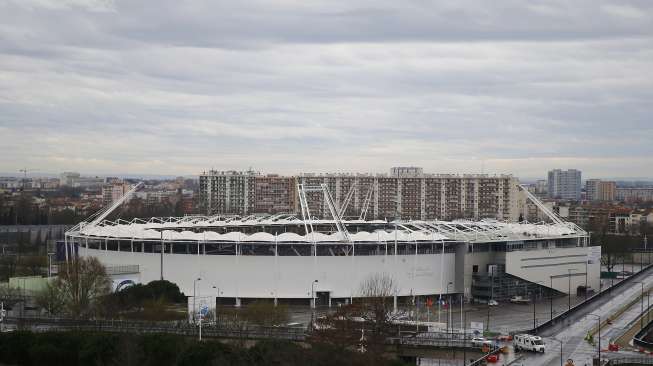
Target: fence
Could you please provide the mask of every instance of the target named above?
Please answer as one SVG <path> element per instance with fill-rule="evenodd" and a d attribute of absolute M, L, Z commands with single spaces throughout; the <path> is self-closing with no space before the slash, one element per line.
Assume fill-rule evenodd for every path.
<path fill-rule="evenodd" d="M 613 359 L 609 360 L 606 366 L 622 365 L 626 366 L 633 365 L 633 366 L 638 365 L 653 365 L 653 359 L 649 358 L 645 358 L 644 357 L 640 358 L 625 358 Z"/>
<path fill-rule="evenodd" d="M 585 301 L 576 305 L 570 309 L 558 315 L 552 319 L 543 323 L 536 327 L 525 332 L 538 334 L 552 327 L 560 324 L 575 316 L 578 316 L 582 310 L 586 309 L 586 306 L 603 301 L 607 301 L 611 299 L 614 291 L 625 287 L 633 282 L 650 274 L 653 270 L 653 265 L 648 265 L 642 270 L 605 290 L 598 293 L 590 297 Z"/>
<path fill-rule="evenodd" d="M 651 321 L 643 328 L 633 337 L 633 344 L 640 347 L 644 347 L 648 349 L 653 349 L 653 342 L 646 340 L 645 339 L 648 334 L 652 331 L 653 327 L 653 321 Z"/>
<path fill-rule="evenodd" d="M 156 322 L 109 320 L 80 320 L 57 318 L 21 318 L 19 319 L 6 319 L 10 322 L 16 323 L 22 327 L 29 327 L 36 331 L 68 331 L 72 330 L 144 334 L 149 333 L 163 333 L 184 336 L 198 336 L 199 328 L 182 321 L 176 322 Z M 262 339 L 282 339 L 296 341 L 303 341 L 306 337 L 304 328 L 244 326 L 239 327 L 233 326 L 207 325 L 202 327 L 202 337 L 209 338 Z"/>

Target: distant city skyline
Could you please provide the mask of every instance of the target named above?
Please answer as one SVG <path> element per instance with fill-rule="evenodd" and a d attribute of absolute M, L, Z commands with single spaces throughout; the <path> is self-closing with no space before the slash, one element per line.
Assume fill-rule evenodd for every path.
<path fill-rule="evenodd" d="M 541 3 L 506 1 L 407 2 L 375 1 L 288 3 L 241 2 L 85 0 L 7 0 L 0 5 L 0 172 L 15 172 L 24 167 L 54 174 L 70 170 L 92 175 L 197 175 L 206 169 L 235 170 L 253 169 L 282 174 L 305 172 L 385 172 L 392 166 L 416 165 L 428 172 L 510 174 L 523 179 L 545 178 L 547 170 L 574 168 L 583 171 L 583 178 L 653 179 L 653 6 L 649 1 L 556 1 Z"/>
<path fill-rule="evenodd" d="M 196 174 L 150 174 L 128 173 L 100 173 L 102 172 L 89 173 L 82 171 L 76 171 L 85 177 L 114 177 L 130 179 L 174 179 L 178 177 L 193 178 L 198 178 L 202 172 L 211 169 L 206 169 Z M 607 176 L 595 177 L 585 177 L 583 174 L 582 182 L 598 179 L 606 181 L 627 182 L 644 182 L 653 184 L 653 178 L 643 177 L 611 177 Z M 282 173 L 271 171 L 265 171 L 253 169 L 265 175 L 269 174 L 290 175 L 297 175 L 303 173 L 325 174 L 334 173 L 353 174 L 357 173 L 366 174 L 388 174 L 388 171 L 368 172 L 342 171 L 331 171 L 319 172 L 313 171 Z M 517 175 L 509 173 L 505 173 L 513 176 L 519 179 L 523 183 L 527 183 L 532 184 L 538 181 L 547 181 L 547 171 L 541 176 L 537 177 L 521 177 Z M 59 178 L 62 172 L 39 172 L 30 173 L 26 178 Z M 0 172 L 0 177 L 10 177 L 21 178 L 24 176 L 22 172 Z M 459 172 L 436 172 L 424 171 L 425 174 L 480 174 L 480 172 L 461 173 Z M 215 170 L 238 171 L 245 171 L 250 168 L 245 169 L 217 169 Z M 495 173 L 485 172 L 484 174 L 491 175 L 500 175 L 504 173 Z"/>

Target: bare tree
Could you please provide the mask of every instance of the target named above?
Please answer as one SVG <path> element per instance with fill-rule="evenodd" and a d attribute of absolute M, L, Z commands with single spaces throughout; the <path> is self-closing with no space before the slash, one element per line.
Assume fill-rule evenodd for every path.
<path fill-rule="evenodd" d="M 68 312 L 74 317 L 86 318 L 91 316 L 95 311 L 100 299 L 109 293 L 111 288 L 111 281 L 104 267 L 97 258 L 91 257 L 87 258 L 78 258 L 63 266 L 60 272 L 58 279 Z"/>
<path fill-rule="evenodd" d="M 355 303 L 341 307 L 336 312 L 316 320 L 312 340 L 316 342 L 328 343 L 340 347 L 355 350 L 367 350 L 369 355 L 382 355 L 387 338 L 396 333 L 396 328 L 394 324 L 393 299 L 398 290 L 395 281 L 388 273 L 377 273 L 369 276 L 361 282 L 359 290 L 359 299 Z"/>
<path fill-rule="evenodd" d="M 366 278 L 361 284 L 359 293 L 363 303 L 363 308 L 367 310 L 363 317 L 367 320 L 376 323 L 385 323 L 390 320 L 393 308 L 393 298 L 397 291 L 397 287 L 393 278 L 388 273 L 377 273 Z"/>
<path fill-rule="evenodd" d="M 0 302 L 3 302 L 5 306 L 11 307 L 18 303 L 22 301 L 22 294 L 20 288 L 14 288 L 7 286 L 0 286 Z"/>
<path fill-rule="evenodd" d="M 51 315 L 59 315 L 64 309 L 66 304 L 62 285 L 60 279 L 56 279 L 46 284 L 45 288 L 36 294 L 35 299 L 36 304 L 47 311 Z"/>

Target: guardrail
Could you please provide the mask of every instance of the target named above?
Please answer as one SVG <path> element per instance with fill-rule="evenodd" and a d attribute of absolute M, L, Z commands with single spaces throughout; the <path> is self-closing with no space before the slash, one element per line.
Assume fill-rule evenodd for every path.
<path fill-rule="evenodd" d="M 57 318 L 11 318 L 5 320 L 9 323 L 15 323 L 21 326 L 28 326 L 37 331 L 68 331 L 72 330 L 127 333 L 164 333 L 185 336 L 198 336 L 199 327 L 191 324 L 180 322 L 173 323 L 167 322 L 154 322 L 111 320 L 80 320 Z M 222 324 L 214 325 L 208 324 L 202 327 L 202 337 L 209 338 L 263 339 L 283 339 L 297 341 L 303 341 L 306 337 L 304 328 L 245 326 L 239 327 Z"/>
<path fill-rule="evenodd" d="M 495 354 L 497 354 L 501 352 L 501 348 L 496 346 L 493 350 L 487 353 L 480 358 L 469 364 L 468 366 L 475 366 L 486 365 L 487 363 L 486 361 L 488 356 Z"/>
<path fill-rule="evenodd" d="M 653 321 L 651 321 L 643 328 L 638 332 L 637 332 L 633 338 L 633 344 L 640 347 L 644 347 L 649 349 L 653 349 L 653 342 L 644 340 L 645 337 L 650 333 L 653 328 Z"/>
<path fill-rule="evenodd" d="M 606 365 L 606 366 L 621 365 L 653 365 L 653 359 L 649 358 L 651 357 L 647 358 L 641 357 L 643 358 L 626 358 L 610 359 Z"/>
<path fill-rule="evenodd" d="M 537 334 L 549 328 L 562 323 L 569 318 L 576 315 L 588 305 L 598 302 L 611 296 L 612 292 L 628 285 L 637 280 L 650 274 L 649 272 L 653 269 L 653 265 L 649 264 L 640 271 L 627 278 L 603 291 L 600 292 L 593 295 L 586 300 L 580 303 L 575 305 L 570 309 L 559 314 L 555 317 L 525 332 L 532 333 Z"/>

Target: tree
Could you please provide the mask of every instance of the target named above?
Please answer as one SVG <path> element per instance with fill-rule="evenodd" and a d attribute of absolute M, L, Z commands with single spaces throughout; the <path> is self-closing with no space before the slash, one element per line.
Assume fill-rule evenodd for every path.
<path fill-rule="evenodd" d="M 314 329 L 309 340 L 313 343 L 321 344 L 333 346 L 339 349 L 356 349 L 361 339 L 361 331 L 364 327 L 363 323 L 359 321 L 362 310 L 360 304 L 348 304 L 337 308 L 335 312 L 326 315 L 315 320 Z"/>
<path fill-rule="evenodd" d="M 0 302 L 3 302 L 6 307 L 12 307 L 18 302 L 22 301 L 22 291 L 18 288 L 14 288 L 7 286 L 0 286 Z"/>
<path fill-rule="evenodd" d="M 82 257 L 74 260 L 65 265 L 60 269 L 60 273 L 58 279 L 65 302 L 67 311 L 74 317 L 79 318 L 88 318 L 96 311 L 99 304 L 99 300 L 109 293 L 111 289 L 111 281 L 104 266 L 100 263 L 98 259 L 93 257 Z"/>
<path fill-rule="evenodd" d="M 381 355 L 384 350 L 386 339 L 395 334 L 396 328 L 393 323 L 394 319 L 393 306 L 393 297 L 397 292 L 397 287 L 392 277 L 385 273 L 379 273 L 368 276 L 361 284 L 359 291 L 360 301 L 351 305 L 343 306 L 334 313 L 317 320 L 312 337 L 313 342 L 328 344 L 342 348 L 361 350 L 366 349 L 370 355 Z"/>
<path fill-rule="evenodd" d="M 377 273 L 370 276 L 362 282 L 360 289 L 360 295 L 362 299 L 362 303 L 363 313 L 360 315 L 370 324 L 371 330 L 366 336 L 368 347 L 378 348 L 383 346 L 387 337 L 392 335 L 394 327 L 392 323 L 394 319 L 393 316 L 393 297 L 397 292 L 397 287 L 392 277 L 386 273 Z M 382 352 L 382 348 L 377 351 Z"/>
<path fill-rule="evenodd" d="M 63 311 L 66 305 L 63 291 L 63 287 L 59 279 L 55 279 L 47 283 L 44 289 L 37 293 L 35 297 L 36 304 L 53 316 L 58 315 Z"/>

